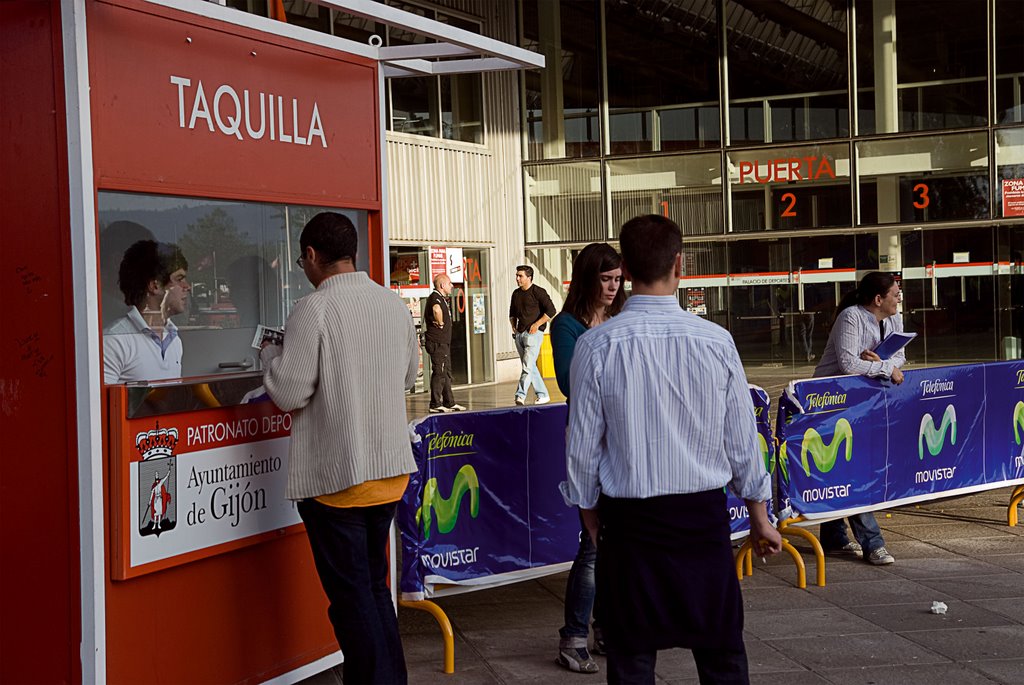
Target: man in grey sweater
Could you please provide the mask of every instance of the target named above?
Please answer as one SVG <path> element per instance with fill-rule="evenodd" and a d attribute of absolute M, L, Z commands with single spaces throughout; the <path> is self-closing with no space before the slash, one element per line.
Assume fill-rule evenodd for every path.
<path fill-rule="evenodd" d="M 298 263 L 316 290 L 296 303 L 288 319 L 283 346 L 265 345 L 261 352 L 267 392 L 280 409 L 292 412 L 287 497 L 298 501 L 298 511 L 305 524 L 318 574 L 330 603 L 328 614 L 344 656 L 345 683 L 407 683 L 406 669 L 396 617 L 387 583 L 387 537 L 398 503 L 416 466 L 407 437 L 404 391 L 414 385 L 418 367 L 418 341 L 408 309 L 396 295 L 355 270 L 357 232 L 349 218 L 326 211 L 312 218 L 302 230 Z"/>

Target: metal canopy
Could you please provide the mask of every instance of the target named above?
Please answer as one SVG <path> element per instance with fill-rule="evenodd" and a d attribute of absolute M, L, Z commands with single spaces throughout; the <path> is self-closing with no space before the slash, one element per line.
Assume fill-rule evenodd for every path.
<path fill-rule="evenodd" d="M 376 48 L 385 77 L 400 77 L 538 68 L 544 67 L 545 57 L 531 51 L 371 0 L 313 0 L 316 4 L 406 30 L 439 41 L 434 43 Z"/>
<path fill-rule="evenodd" d="M 528 50 L 371 0 L 310 0 L 311 3 L 408 31 L 438 41 L 430 43 L 387 47 L 380 44 L 367 44 L 305 28 L 201 0 L 146 0 L 151 3 L 293 39 L 375 59 L 380 63 L 382 74 L 387 78 L 395 78 L 539 68 L 544 68 L 545 56 Z"/>

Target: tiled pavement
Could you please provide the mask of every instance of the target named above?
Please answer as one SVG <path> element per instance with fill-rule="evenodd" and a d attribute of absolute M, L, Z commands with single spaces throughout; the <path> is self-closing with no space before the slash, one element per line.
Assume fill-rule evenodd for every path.
<path fill-rule="evenodd" d="M 890 567 L 873 567 L 859 560 L 828 559 L 826 587 L 795 588 L 795 568 L 785 554 L 770 559 L 742 583 L 746 617 L 746 639 L 752 683 L 790 685 L 831 684 L 926 685 L 1024 684 L 1024 523 L 1011 530 L 1005 522 L 1009 488 L 878 513 L 888 546 L 898 561 Z M 550 577 L 436 600 L 452 620 L 456 642 L 456 673 L 443 675 L 440 634 L 432 618 L 421 612 L 400 608 L 399 617 L 411 683 L 458 685 L 482 683 L 565 683 L 604 682 L 604 675 L 571 674 L 555 665 L 557 630 L 562 624 L 565 573 Z M 682 649 L 659 654 L 657 672 L 660 683 L 698 683 L 690 653 Z M 477 409 L 511 405 L 514 385 L 501 384 L 455 391 L 458 403 Z M 751 379 L 776 396 L 793 371 L 749 372 Z M 341 683 L 339 668 L 306 681 L 316 685 Z M 427 400 L 422 395 L 409 398 L 410 416 L 424 414 Z M 948 605 L 947 615 L 933 615 L 928 610 L 935 599 Z M 813 583 L 814 561 L 804 546 L 809 581 Z"/>

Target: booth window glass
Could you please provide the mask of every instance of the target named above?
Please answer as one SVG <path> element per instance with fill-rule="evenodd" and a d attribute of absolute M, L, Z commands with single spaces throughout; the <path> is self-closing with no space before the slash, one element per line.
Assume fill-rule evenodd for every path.
<path fill-rule="evenodd" d="M 118 361 L 135 369 L 120 381 L 186 377 L 259 370 L 258 351 L 251 346 L 258 325 L 282 327 L 295 301 L 314 290 L 296 261 L 299 256 L 298 238 L 306 222 L 321 211 L 337 211 L 353 221 L 359 236 L 358 270 L 368 271 L 368 215 L 367 211 L 123 193 L 102 191 L 98 195 L 99 269 L 105 354 L 119 354 Z M 125 298 L 142 303 L 140 312 L 146 324 L 169 320 L 176 327 L 182 350 L 180 370 L 165 368 L 162 374 L 149 374 L 145 363 L 120 357 L 148 350 L 137 337 L 126 317 L 135 317 Z M 170 253 L 174 278 L 185 275 L 177 290 L 158 282 L 152 288 L 147 278 L 166 269 Z M 170 347 L 166 326 L 161 348 L 150 361 L 166 360 Z"/>

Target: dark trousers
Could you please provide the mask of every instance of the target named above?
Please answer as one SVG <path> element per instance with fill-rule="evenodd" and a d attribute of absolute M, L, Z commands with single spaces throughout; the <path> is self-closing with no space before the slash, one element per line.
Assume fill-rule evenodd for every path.
<path fill-rule="evenodd" d="M 745 650 L 741 645 L 738 650 L 722 649 L 692 649 L 701 685 L 749 685 L 749 680 L 747 660 Z M 611 643 L 607 643 L 607 682 L 611 685 L 653 685 L 655 681 L 655 669 L 657 654 L 654 650 L 639 652 L 620 652 Z"/>
<path fill-rule="evenodd" d="M 589 634 L 589 622 L 593 613 L 594 621 L 595 637 L 600 629 L 598 609 L 596 602 L 595 568 L 597 555 L 597 550 L 580 517 L 581 527 L 578 550 L 569 573 L 566 587 L 564 612 L 565 624 L 558 632 L 563 641 L 578 638 L 582 639 L 584 647 Z"/>
<path fill-rule="evenodd" d="M 431 360 L 431 394 L 430 407 L 434 408 L 439 406 L 450 407 L 455 404 L 452 392 L 452 381 L 450 351 L 450 344 L 427 340 L 425 344 L 425 348 Z"/>
<path fill-rule="evenodd" d="M 328 614 L 344 656 L 343 673 L 345 685 L 380 684 L 403 685 L 408 681 L 395 610 L 387 584 L 388 564 L 386 553 L 389 529 L 398 503 L 362 507 L 340 508 L 327 506 L 310 499 L 298 502 L 298 511 L 305 525 L 319 577 L 330 603 Z"/>

